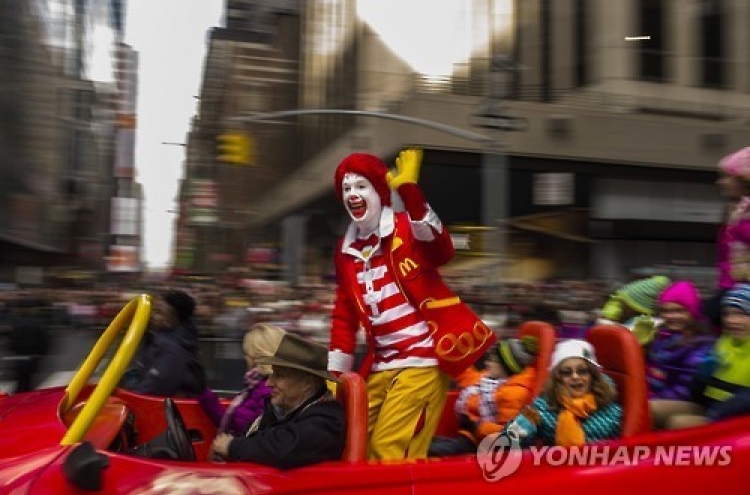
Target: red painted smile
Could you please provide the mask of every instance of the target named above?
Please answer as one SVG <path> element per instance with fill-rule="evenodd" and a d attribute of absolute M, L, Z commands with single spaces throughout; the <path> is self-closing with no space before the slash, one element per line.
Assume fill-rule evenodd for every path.
<path fill-rule="evenodd" d="M 352 215 L 355 219 L 359 219 L 363 218 L 367 210 L 367 204 L 363 199 L 359 198 L 353 198 L 348 200 L 348 205 L 349 209 Z"/>

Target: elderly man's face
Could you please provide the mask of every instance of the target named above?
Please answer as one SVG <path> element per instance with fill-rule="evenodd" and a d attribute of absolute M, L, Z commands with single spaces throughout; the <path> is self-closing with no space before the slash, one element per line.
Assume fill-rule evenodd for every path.
<path fill-rule="evenodd" d="M 286 412 L 297 406 L 311 395 L 311 380 L 307 380 L 307 373 L 296 369 L 277 366 L 273 366 L 273 371 L 267 380 L 267 384 L 272 387 L 271 402 Z"/>

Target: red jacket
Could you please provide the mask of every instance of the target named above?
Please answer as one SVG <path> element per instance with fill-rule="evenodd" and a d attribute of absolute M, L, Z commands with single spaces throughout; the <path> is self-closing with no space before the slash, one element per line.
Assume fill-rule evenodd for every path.
<path fill-rule="evenodd" d="M 409 217 L 406 213 L 394 213 L 388 208 L 384 213 L 380 234 L 382 251 L 387 257 L 387 265 L 397 280 L 400 288 L 410 302 L 434 330 L 433 338 L 440 368 L 447 373 L 454 376 L 473 364 L 496 339 L 494 333 L 444 283 L 437 268 L 451 260 L 455 253 L 449 232 L 444 227 L 433 241 L 425 242 L 415 239 L 411 229 Z M 374 342 L 371 326 L 357 279 L 357 269 L 354 256 L 342 252 L 343 239 L 339 242 L 335 257 L 338 284 L 336 302 L 333 310 L 330 349 L 353 355 L 356 342 L 356 333 L 361 325 L 365 329 L 368 345 L 368 353 L 359 372 L 366 376 L 372 366 Z M 392 215 L 393 220 L 389 223 L 387 215 Z"/>

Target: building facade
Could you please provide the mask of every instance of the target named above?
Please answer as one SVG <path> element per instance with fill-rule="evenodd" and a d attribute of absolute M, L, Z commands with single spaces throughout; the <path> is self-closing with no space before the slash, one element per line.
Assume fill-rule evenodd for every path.
<path fill-rule="evenodd" d="M 251 227 L 260 232 L 268 226 L 299 225 L 300 220 L 325 231 L 307 232 L 307 239 L 334 238 L 344 222 L 332 196 L 331 178 L 336 164 L 351 151 L 364 150 L 391 160 L 404 145 L 418 145 L 427 150 L 421 179 L 431 201 L 448 225 L 485 227 L 503 237 L 501 258 L 501 274 L 508 278 L 584 277 L 625 278 L 652 270 L 692 270 L 696 277 L 712 274 L 715 233 L 722 207 L 714 182 L 716 161 L 725 154 L 746 145 L 750 111 L 749 4 L 741 0 L 619 0 L 474 0 L 463 3 L 451 34 L 456 45 L 469 47 L 467 59 L 455 61 L 447 74 L 431 74 L 420 68 L 419 60 L 398 52 L 381 27 L 356 9 L 365 2 L 320 0 L 305 2 L 301 12 L 300 109 L 332 108 L 380 111 L 439 123 L 485 136 L 475 140 L 430 128 L 382 118 L 310 116 L 299 119 L 301 158 L 291 174 L 248 200 Z M 332 243 L 306 242 L 310 267 L 324 262 Z M 502 132 L 496 123 L 507 115 L 524 119 L 523 132 Z M 497 65 L 507 58 L 515 63 L 511 72 Z M 391 12 L 391 22 L 397 23 L 398 12 Z"/>
<path fill-rule="evenodd" d="M 115 194 L 114 170 L 119 96 L 116 78 L 115 44 L 124 36 L 123 0 L 34 0 L 26 2 L 4 2 L 0 8 L 0 56 L 2 60 L 0 111 L 0 172 L 4 188 L 0 193 L 0 202 L 6 214 L 0 222 L 0 240 L 3 244 L 0 259 L 0 277 L 4 282 L 38 283 L 50 277 L 64 276 L 70 271 L 95 273 L 105 270 L 110 241 L 111 199 Z"/>
<path fill-rule="evenodd" d="M 226 10 L 227 26 L 214 29 L 210 32 L 197 117 L 193 120 L 186 145 L 185 179 L 180 190 L 180 204 L 174 251 L 174 264 L 179 273 L 214 273 L 245 266 L 248 252 L 253 246 L 249 225 L 254 214 L 253 199 L 291 174 L 298 167 L 302 150 L 297 146 L 299 131 L 292 121 L 244 123 L 237 118 L 245 115 L 283 110 L 299 107 L 299 78 L 301 18 L 297 2 L 228 1 Z M 219 161 L 219 135 L 238 131 L 248 136 L 252 144 L 252 162 L 244 165 L 229 164 Z M 279 245 L 272 242 L 274 250 Z"/>

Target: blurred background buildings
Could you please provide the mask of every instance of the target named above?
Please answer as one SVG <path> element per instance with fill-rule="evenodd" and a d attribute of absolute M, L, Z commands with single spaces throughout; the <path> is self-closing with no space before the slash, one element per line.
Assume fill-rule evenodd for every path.
<path fill-rule="evenodd" d="M 714 243 L 722 205 L 715 183 L 717 159 L 746 144 L 750 121 L 750 3 L 743 0 L 458 0 L 457 16 L 443 37 L 454 40 L 456 58 L 446 73 L 433 73 L 409 52 L 407 44 L 430 43 L 420 35 L 431 18 L 425 11 L 404 20 L 403 12 L 373 16 L 374 2 L 347 0 L 272 1 L 226 0 L 226 26 L 211 31 L 199 109 L 189 139 L 175 254 L 178 271 L 209 272 L 232 269 L 268 275 L 276 267 L 290 282 L 304 276 L 330 274 L 334 241 L 348 221 L 333 192 L 332 174 L 340 159 L 354 151 L 369 151 L 391 162 L 402 146 L 417 145 L 426 149 L 421 181 L 430 202 L 453 233 L 461 256 L 447 269 L 508 279 L 583 278 L 624 279 L 657 271 L 708 283 L 713 279 Z M 443 123 L 487 136 L 490 144 L 392 120 L 346 115 L 311 115 L 242 123 L 242 117 L 289 109 L 342 109 L 387 112 Z M 254 164 L 240 167 L 217 161 L 217 135 L 238 129 L 253 137 Z M 521 118 L 523 132 L 501 132 L 504 116 Z M 490 233 L 504 236 L 503 253 L 488 252 Z M 505 168 L 492 184 L 482 183 L 493 165 Z M 387 24 L 399 26 L 405 36 L 395 40 Z M 516 71 L 497 66 L 509 59 Z"/>
<path fill-rule="evenodd" d="M 0 155 L 1 159 L 0 202 L 3 214 L 0 218 L 0 277 L 3 282 L 32 283 L 51 278 L 84 278 L 103 272 L 140 271 L 140 187 L 134 180 L 133 158 L 138 61 L 137 53 L 122 42 L 124 31 L 123 4 L 121 0 L 11 0 L 0 3 Z"/>
<path fill-rule="evenodd" d="M 124 0 L 13 0 L 0 3 L 0 207 L 0 278 L 3 282 L 38 283 L 45 279 L 85 278 L 104 272 L 140 272 L 141 218 L 142 189 L 134 179 L 134 131 L 136 123 L 137 54 L 124 42 Z"/>
<path fill-rule="evenodd" d="M 210 30 L 197 111 L 185 143 L 185 171 L 175 215 L 174 272 L 209 276 L 230 272 L 291 281 L 330 276 L 332 250 L 348 220 L 331 187 L 333 171 L 342 158 L 353 151 L 368 151 L 391 163 L 402 146 L 416 145 L 426 149 L 421 182 L 431 203 L 452 232 L 459 256 L 446 271 L 498 280 L 565 278 L 626 279 L 655 272 L 708 281 L 713 278 L 715 235 L 723 206 L 714 182 L 717 159 L 746 144 L 750 121 L 750 2 L 736 0 L 460 0 L 439 34 L 453 43 L 437 49 L 428 2 L 402 2 L 414 11 L 390 12 L 373 0 L 225 0 L 225 24 Z M 124 41 L 124 0 L 13 0 L 0 3 L 0 206 L 0 281 L 105 273 L 113 276 L 141 272 L 142 192 L 134 173 L 138 56 Z M 250 121 L 248 117 L 280 111 L 316 109 L 377 112 L 443 124 L 484 137 L 478 140 L 400 121 L 347 114 L 315 114 Z M 220 139 L 232 133 L 249 136 L 247 165 L 221 161 Z M 446 52 L 442 67 L 429 63 L 428 50 Z"/>

